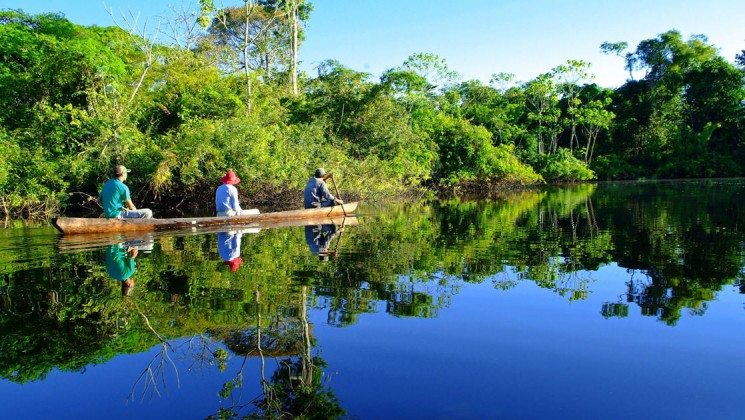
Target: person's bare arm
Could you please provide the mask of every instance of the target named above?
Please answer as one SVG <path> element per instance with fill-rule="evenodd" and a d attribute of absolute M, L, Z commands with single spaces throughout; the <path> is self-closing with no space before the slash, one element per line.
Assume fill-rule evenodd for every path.
<path fill-rule="evenodd" d="M 130 210 L 135 211 L 133 210 L 137 210 L 135 206 L 131 200 L 126 200 L 125 204 L 129 209 Z"/>

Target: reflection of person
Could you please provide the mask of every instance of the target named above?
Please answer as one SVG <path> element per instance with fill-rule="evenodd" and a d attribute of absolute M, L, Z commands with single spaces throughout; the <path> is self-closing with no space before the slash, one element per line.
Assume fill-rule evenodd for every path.
<path fill-rule="evenodd" d="M 225 264 L 229 266 L 232 272 L 235 272 L 242 263 L 242 259 L 240 256 L 240 252 L 242 233 L 233 231 L 228 232 L 218 232 L 218 251 Z"/>
<path fill-rule="evenodd" d="M 236 176 L 233 171 L 228 171 L 222 179 L 222 185 L 217 188 L 215 196 L 215 200 L 217 216 L 231 216 L 253 214 L 258 212 L 254 209 L 242 210 L 239 202 L 238 189 L 234 186 L 240 182 L 240 178 Z"/>
<path fill-rule="evenodd" d="M 135 271 L 135 259 L 138 254 L 138 249 L 131 247 L 126 248 L 121 244 L 116 244 L 112 245 L 108 245 L 105 252 L 105 263 L 107 272 L 110 277 L 121 282 L 122 292 L 122 296 L 129 296 L 134 286 L 134 280 L 131 278 Z"/>
<path fill-rule="evenodd" d="M 343 204 L 342 200 L 334 197 L 330 192 L 325 181 L 326 177 L 326 172 L 322 167 L 315 170 L 315 176 L 309 179 L 304 190 L 304 208 L 313 208 L 328 207 L 339 204 Z"/>
<path fill-rule="evenodd" d="M 329 254 L 329 250 L 333 239 L 337 233 L 343 232 L 343 228 L 337 229 L 336 224 L 322 224 L 324 225 L 305 226 L 305 236 L 310 252 L 318 254 L 322 260 L 326 260 Z"/>
<path fill-rule="evenodd" d="M 115 218 L 152 218 L 152 210 L 144 208 L 142 209 L 137 209 L 131 200 L 129 188 L 123 183 L 127 180 L 128 173 L 132 171 L 121 165 L 115 166 L 115 176 L 107 181 L 104 185 L 100 193 L 100 198 L 104 212 L 104 216 L 108 219 Z"/>

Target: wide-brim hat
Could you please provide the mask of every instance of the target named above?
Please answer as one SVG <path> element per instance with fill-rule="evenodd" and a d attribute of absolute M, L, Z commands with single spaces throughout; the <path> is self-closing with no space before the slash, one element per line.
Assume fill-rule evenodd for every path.
<path fill-rule="evenodd" d="M 237 184 L 240 182 L 240 178 L 236 176 L 234 172 L 232 171 L 228 171 L 224 177 L 222 178 L 222 182 L 225 184 L 233 184 L 231 185 Z"/>
<path fill-rule="evenodd" d="M 228 261 L 224 261 L 224 264 L 228 265 L 233 273 L 234 272 L 235 272 L 243 262 L 241 257 L 238 257 Z"/>

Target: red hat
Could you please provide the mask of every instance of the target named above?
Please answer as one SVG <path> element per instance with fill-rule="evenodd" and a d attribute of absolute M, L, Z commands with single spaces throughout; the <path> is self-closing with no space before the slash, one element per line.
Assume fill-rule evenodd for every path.
<path fill-rule="evenodd" d="M 242 263 L 243 262 L 241 257 L 238 257 L 228 261 L 224 261 L 224 264 L 230 266 L 231 272 L 235 272 Z"/>
<path fill-rule="evenodd" d="M 222 178 L 222 182 L 225 184 L 237 184 L 240 182 L 240 178 L 236 176 L 234 172 L 232 171 L 228 171 L 224 177 Z"/>

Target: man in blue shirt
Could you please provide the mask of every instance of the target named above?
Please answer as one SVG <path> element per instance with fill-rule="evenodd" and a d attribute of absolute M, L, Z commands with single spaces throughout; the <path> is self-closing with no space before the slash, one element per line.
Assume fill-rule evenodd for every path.
<path fill-rule="evenodd" d="M 326 177 L 326 172 L 322 167 L 315 170 L 315 177 L 309 179 L 304 191 L 304 209 L 312 208 L 329 207 L 344 203 L 341 199 L 336 198 L 331 194 L 325 181 Z"/>
<path fill-rule="evenodd" d="M 152 218 L 152 211 L 149 209 L 137 209 L 131 200 L 129 188 L 124 183 L 127 178 L 127 174 L 132 171 L 121 165 L 115 166 L 115 177 L 108 180 L 104 185 L 100 193 L 100 198 L 104 211 L 104 215 L 107 219 L 116 218 Z"/>

